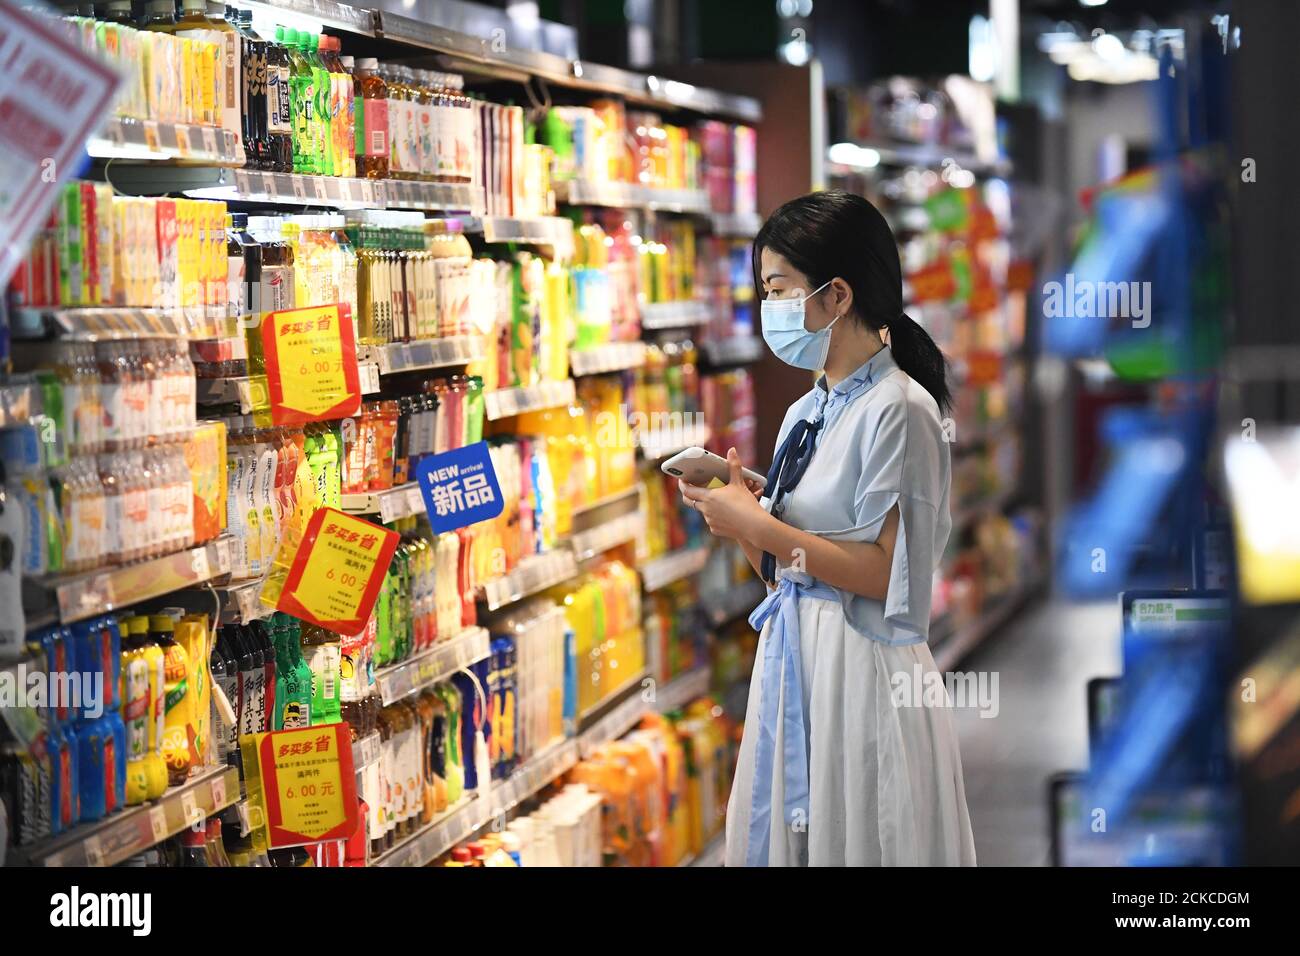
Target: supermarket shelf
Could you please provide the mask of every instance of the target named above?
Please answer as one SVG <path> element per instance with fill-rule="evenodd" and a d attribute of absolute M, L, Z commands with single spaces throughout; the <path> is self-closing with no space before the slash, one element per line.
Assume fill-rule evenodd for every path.
<path fill-rule="evenodd" d="M 119 189 L 146 195 L 180 191 L 192 198 L 344 209 L 380 208 L 470 213 L 482 207 L 482 190 L 471 185 L 414 181 L 362 179 L 205 166 L 177 167 L 113 166 L 111 181 Z"/>
<path fill-rule="evenodd" d="M 613 372 L 642 367 L 645 363 L 646 345 L 641 342 L 611 342 L 580 350 L 571 350 L 569 355 L 571 372 L 576 377 Z"/>
<path fill-rule="evenodd" d="M 639 511 L 621 515 L 589 529 L 573 533 L 567 540 L 577 562 L 586 561 L 614 547 L 634 541 L 641 535 L 644 525 L 644 519 Z"/>
<path fill-rule="evenodd" d="M 985 161 L 963 148 L 931 144 L 886 143 L 868 142 L 857 145 L 863 148 L 875 151 L 879 156 L 880 163 L 886 165 L 907 165 L 939 168 L 946 160 L 978 174 L 991 175 L 1007 175 L 1012 167 L 1008 160 L 1000 159 L 991 162 Z M 834 167 L 841 166 L 827 156 L 827 161 Z"/>
<path fill-rule="evenodd" d="M 29 591 L 24 597 L 24 606 L 39 615 L 43 609 L 57 607 L 59 621 L 66 624 L 90 618 L 200 584 L 230 573 L 232 537 L 224 535 L 203 545 L 126 566 L 98 569 L 77 574 L 53 576 L 24 582 Z"/>
<path fill-rule="evenodd" d="M 484 393 L 486 418 L 491 421 L 527 412 L 568 405 L 575 401 L 575 386 L 572 378 L 558 381 L 548 381 L 528 386 L 500 389 Z"/>
<path fill-rule="evenodd" d="M 494 782 L 490 792 L 488 820 L 500 819 L 517 805 L 535 794 L 575 765 L 579 759 L 577 740 L 570 739 L 554 744 L 519 767 L 505 780 Z"/>
<path fill-rule="evenodd" d="M 683 708 L 691 702 L 708 693 L 711 679 L 711 668 L 706 665 L 694 669 L 676 677 L 657 691 L 654 704 L 659 713 L 666 713 Z"/>
<path fill-rule="evenodd" d="M 489 634 L 485 628 L 472 627 L 406 661 L 382 668 L 375 673 L 376 684 L 384 704 L 388 705 L 445 679 L 465 667 L 489 655 Z"/>
<path fill-rule="evenodd" d="M 757 213 L 734 213 L 712 212 L 709 217 L 711 231 L 714 235 L 731 238 L 753 238 L 762 226 L 763 217 Z"/>
<path fill-rule="evenodd" d="M 945 639 L 933 647 L 933 655 L 937 670 L 942 673 L 957 667 L 966 656 L 986 638 L 1004 626 L 1028 601 L 1039 589 L 1043 579 L 1037 578 L 1014 590 L 1004 597 L 995 599 L 994 607 L 985 610 L 977 619 L 956 629 Z"/>
<path fill-rule="evenodd" d="M 0 428 L 7 428 L 30 421 L 34 416 L 41 413 L 42 405 L 39 388 L 33 383 L 12 381 L 0 385 Z"/>
<path fill-rule="evenodd" d="M 169 789 L 158 801 L 130 808 L 98 822 L 81 826 L 26 855 L 33 865 L 50 866 L 113 866 L 183 831 L 192 823 L 210 816 L 240 799 L 239 775 L 235 767 L 219 766 L 204 769 L 179 786 Z"/>
<path fill-rule="evenodd" d="M 384 375 L 438 368 L 462 366 L 483 359 L 483 341 L 480 336 L 458 335 L 443 338 L 358 347 L 358 361 L 362 364 L 375 364 L 380 375 Z"/>
<path fill-rule="evenodd" d="M 490 39 L 474 37 L 382 10 L 377 13 L 380 34 L 385 37 L 442 53 L 441 68 L 516 81 L 536 77 L 554 85 L 620 97 L 634 103 L 734 117 L 745 122 L 758 122 L 762 116 L 761 104 L 752 98 L 706 89 L 685 83 L 567 58 L 545 52 L 508 48 L 496 53 Z"/>
<path fill-rule="evenodd" d="M 256 378 L 244 376 L 240 377 L 216 378 L 209 379 L 203 378 L 196 379 L 196 399 L 199 406 L 229 405 L 238 406 L 241 415 L 251 414 L 256 407 L 268 407 L 269 401 L 265 377 Z"/>
<path fill-rule="evenodd" d="M 706 446 L 712 434 L 706 424 L 697 424 L 662 427 L 645 431 L 638 431 L 636 441 L 644 458 L 649 461 L 657 461 L 671 456 L 691 446 Z"/>
<path fill-rule="evenodd" d="M 537 792 L 577 763 L 580 754 L 577 740 L 567 740 L 553 746 L 528 761 L 505 780 L 491 783 L 486 800 L 472 794 L 457 806 L 372 862 L 373 866 L 392 867 L 418 867 L 427 865 L 493 821 L 503 817 L 512 808 Z"/>
<path fill-rule="evenodd" d="M 487 822 L 484 801 L 477 799 L 477 794 L 471 792 L 468 796 L 441 816 L 371 862 L 371 866 L 388 867 L 418 867 L 426 865 L 468 837 Z"/>
<path fill-rule="evenodd" d="M 623 700 L 615 705 L 583 731 L 577 738 L 578 751 L 581 757 L 585 758 L 602 745 L 623 736 L 634 728 L 644 716 L 652 711 L 652 705 L 644 696 L 641 680 L 646 676 L 643 671 L 612 696 L 627 695 Z"/>
<path fill-rule="evenodd" d="M 86 143 L 86 153 L 93 158 L 124 160 L 160 160 L 227 166 L 242 166 L 245 161 L 244 152 L 233 132 L 216 127 L 169 123 L 112 116 L 98 134 Z"/>
<path fill-rule="evenodd" d="M 714 627 L 719 627 L 742 616 L 747 616 L 767 596 L 767 587 L 757 578 L 752 578 L 719 595 L 700 595 L 699 603 L 709 624 Z"/>
<path fill-rule="evenodd" d="M 742 335 L 719 341 L 709 341 L 702 344 L 705 359 L 710 367 L 721 367 L 751 363 L 762 359 L 764 348 L 762 339 L 756 335 Z"/>
<path fill-rule="evenodd" d="M 353 760 L 354 770 L 359 773 L 379 761 L 381 755 L 382 737 L 377 731 L 353 742 Z"/>
<path fill-rule="evenodd" d="M 700 325 L 709 321 L 712 314 L 711 305 L 705 300 L 684 300 L 679 301 L 656 303 L 647 303 L 640 306 L 641 323 L 643 328 L 650 331 Z"/>
<path fill-rule="evenodd" d="M 294 13 L 330 28 L 369 37 L 377 36 L 375 10 L 363 7 L 355 7 L 329 0 L 240 0 L 238 7 L 275 13 Z"/>
<path fill-rule="evenodd" d="M 670 189 L 650 187 L 639 184 L 616 182 L 596 182 L 581 180 L 554 182 L 556 198 L 560 203 L 681 213 L 712 214 L 707 192 L 702 189 Z"/>
<path fill-rule="evenodd" d="M 381 491 L 362 493 L 344 494 L 340 495 L 340 510 L 353 515 L 378 515 L 382 523 L 387 524 L 395 520 L 425 513 L 425 505 L 418 483 L 412 482 Z"/>
<path fill-rule="evenodd" d="M 573 553 L 569 548 L 559 548 L 552 551 L 524 558 L 514 570 L 504 576 L 488 581 L 483 587 L 483 598 L 489 610 L 495 610 L 573 578 L 578 573 Z"/>
<path fill-rule="evenodd" d="M 580 517 L 614 505 L 621 502 L 625 508 L 636 508 L 639 501 L 639 490 L 637 486 L 633 486 L 626 489 L 574 508 L 573 515 L 575 520 Z"/>
<path fill-rule="evenodd" d="M 260 597 L 263 581 L 259 578 L 253 580 L 224 585 L 214 585 L 213 589 L 221 602 L 223 621 L 235 622 L 247 624 L 254 620 L 263 619 L 270 616 L 274 609 L 262 603 Z"/>
<path fill-rule="evenodd" d="M 464 232 L 481 232 L 486 242 L 507 242 L 548 246 L 554 249 L 560 258 L 570 258 L 574 247 L 572 220 L 562 217 L 516 217 L 485 216 L 464 220 Z"/>
<path fill-rule="evenodd" d="M 644 591 L 653 592 L 675 582 L 689 577 L 701 571 L 707 562 L 709 551 L 708 547 L 700 546 L 679 550 L 645 562 L 640 568 Z"/>
<path fill-rule="evenodd" d="M 188 336 L 188 324 L 184 316 L 173 310 L 127 307 L 20 307 L 11 311 L 13 340 L 25 340 L 80 336 L 99 339 L 158 337 L 175 338 Z"/>

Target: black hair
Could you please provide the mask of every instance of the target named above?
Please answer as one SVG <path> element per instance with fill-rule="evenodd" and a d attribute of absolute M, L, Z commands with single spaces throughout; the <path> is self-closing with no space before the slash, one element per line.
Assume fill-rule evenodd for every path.
<path fill-rule="evenodd" d="M 764 247 L 781 255 L 808 278 L 814 288 L 836 277 L 844 279 L 853 292 L 853 316 L 872 330 L 888 329 L 891 352 L 900 368 L 929 393 L 943 413 L 951 407 L 951 396 L 946 380 L 946 360 L 931 336 L 903 311 L 901 266 L 896 241 L 884 216 L 865 198 L 841 190 L 814 192 L 784 203 L 764 222 L 753 243 L 752 260 L 753 277 L 758 298 L 763 299 L 760 259 Z"/>

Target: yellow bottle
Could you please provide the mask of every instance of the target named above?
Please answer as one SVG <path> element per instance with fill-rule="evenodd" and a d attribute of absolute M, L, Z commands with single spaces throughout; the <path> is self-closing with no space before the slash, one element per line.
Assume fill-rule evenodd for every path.
<path fill-rule="evenodd" d="M 149 636 L 162 650 L 164 662 L 164 689 L 161 749 L 170 786 L 177 786 L 187 779 L 192 759 L 189 734 L 193 722 L 192 715 L 193 699 L 190 692 L 193 675 L 188 656 L 183 648 L 174 638 L 175 623 L 169 615 L 154 615 L 149 618 Z"/>
<path fill-rule="evenodd" d="M 149 640 L 149 620 L 142 615 L 129 619 L 128 627 L 132 649 L 137 649 L 144 664 L 147 683 L 146 724 L 146 746 L 144 755 L 139 762 L 146 799 L 158 799 L 168 787 L 168 773 L 161 749 L 164 732 L 165 706 L 165 665 L 163 648 Z M 128 799 L 133 789 L 132 781 L 128 778 Z"/>

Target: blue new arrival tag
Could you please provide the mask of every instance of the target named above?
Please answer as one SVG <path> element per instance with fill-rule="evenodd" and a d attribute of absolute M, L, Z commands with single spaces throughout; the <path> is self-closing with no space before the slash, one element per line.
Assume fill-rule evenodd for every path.
<path fill-rule="evenodd" d="M 504 504 L 487 443 L 482 441 L 468 446 L 425 458 L 417 465 L 416 476 L 423 498 L 432 530 L 439 533 L 453 530 L 496 517 L 502 513 Z"/>

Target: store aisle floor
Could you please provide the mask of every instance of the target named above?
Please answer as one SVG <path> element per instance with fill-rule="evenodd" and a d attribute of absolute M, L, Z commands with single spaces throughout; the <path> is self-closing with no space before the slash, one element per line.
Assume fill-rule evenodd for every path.
<path fill-rule="evenodd" d="M 967 796 L 980 866 L 1047 866 L 1050 849 L 1046 781 L 1055 771 L 1087 767 L 1086 684 L 1091 677 L 1118 675 L 1121 669 L 1119 612 L 1116 602 L 1077 604 L 1048 599 L 1026 607 L 1001 634 L 994 635 L 961 664 L 959 671 L 998 674 L 997 716 L 981 717 L 978 709 L 966 708 L 954 712 L 960 740 Z"/>

